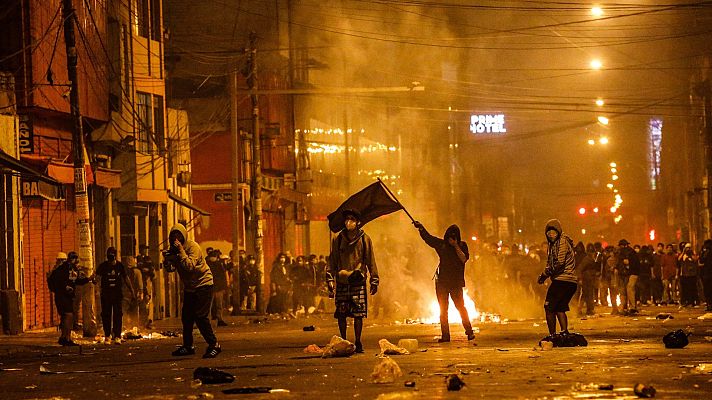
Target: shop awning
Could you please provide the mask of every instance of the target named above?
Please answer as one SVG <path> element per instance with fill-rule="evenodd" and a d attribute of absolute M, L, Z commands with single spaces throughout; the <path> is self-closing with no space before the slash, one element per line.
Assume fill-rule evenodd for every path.
<path fill-rule="evenodd" d="M 47 175 L 37 171 L 19 160 L 0 150 L 0 166 L 13 170 L 28 178 L 33 178 L 48 184 L 56 186 L 61 186 L 61 182 L 58 181 Z"/>
<path fill-rule="evenodd" d="M 47 174 L 58 181 L 65 184 L 74 184 L 74 165 L 72 164 L 53 161 L 49 161 L 47 165 Z M 94 183 L 94 177 L 90 165 L 85 165 L 87 184 Z"/>
<path fill-rule="evenodd" d="M 170 199 L 174 201 L 182 206 L 190 209 L 204 216 L 208 216 L 212 215 L 208 212 L 203 210 L 184 199 L 173 193 L 169 191 L 168 194 Z"/>
<path fill-rule="evenodd" d="M 101 167 L 97 167 L 94 172 L 95 184 L 102 187 L 110 189 L 117 189 L 121 187 L 121 171 Z"/>

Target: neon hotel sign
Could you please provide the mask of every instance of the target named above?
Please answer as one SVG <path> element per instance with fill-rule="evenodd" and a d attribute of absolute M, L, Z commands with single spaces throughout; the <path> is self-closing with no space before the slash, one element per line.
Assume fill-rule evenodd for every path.
<path fill-rule="evenodd" d="M 504 114 L 488 114 L 484 115 L 471 115 L 470 131 L 475 134 L 485 134 L 489 133 L 498 134 L 506 133 L 505 120 Z"/>

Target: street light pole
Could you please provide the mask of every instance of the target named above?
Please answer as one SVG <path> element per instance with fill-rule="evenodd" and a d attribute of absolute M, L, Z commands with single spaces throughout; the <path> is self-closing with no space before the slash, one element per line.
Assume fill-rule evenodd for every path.
<path fill-rule="evenodd" d="M 92 231 L 90 223 L 90 213 L 86 175 L 84 151 L 85 150 L 83 129 L 79 98 L 77 66 L 78 61 L 74 25 L 76 14 L 71 0 L 62 0 L 63 30 L 66 50 L 68 78 L 71 84 L 69 93 L 70 109 L 72 120 L 72 140 L 74 164 L 75 217 L 77 226 L 78 242 L 78 252 L 81 264 L 86 269 L 88 277 L 93 274 L 94 267 Z M 93 296 L 84 296 L 89 302 L 90 307 L 94 307 Z"/>
<path fill-rule="evenodd" d="M 250 42 L 248 51 L 250 71 L 247 81 L 252 105 L 252 121 L 253 125 L 252 140 L 253 172 L 253 176 L 251 188 L 251 195 L 253 207 L 254 233 L 254 249 L 260 277 L 260 282 L 256 289 L 256 310 L 260 313 L 264 312 L 263 288 L 265 280 L 265 272 L 263 242 L 262 203 L 261 193 L 262 189 L 261 152 L 259 121 L 259 101 L 257 91 L 258 87 L 257 78 L 256 46 L 257 36 L 255 32 L 251 32 L 249 42 Z"/>

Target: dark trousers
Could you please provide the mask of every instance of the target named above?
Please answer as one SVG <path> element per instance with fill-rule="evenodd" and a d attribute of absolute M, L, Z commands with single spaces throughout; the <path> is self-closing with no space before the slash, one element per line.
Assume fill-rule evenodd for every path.
<path fill-rule="evenodd" d="M 681 302 L 680 300 L 681 305 L 692 305 L 698 302 L 697 280 L 697 276 L 680 276 L 680 288 L 681 296 L 680 294 Z"/>
<path fill-rule="evenodd" d="M 651 285 L 651 275 L 640 275 L 637 284 L 637 298 L 642 304 L 646 304 L 647 302 L 651 300 L 652 296 Z"/>
<path fill-rule="evenodd" d="M 466 334 L 472 333 L 472 328 L 468 313 L 464 305 L 463 288 L 461 287 L 450 287 L 436 283 L 436 295 L 440 308 L 440 322 L 442 337 L 448 339 L 450 336 L 448 316 L 449 302 L 449 298 L 451 298 L 457 310 L 459 311 Z"/>
<path fill-rule="evenodd" d="M 123 315 L 122 308 L 122 295 L 120 293 L 115 295 L 109 294 L 101 296 L 101 317 L 105 337 L 108 337 L 112 335 L 117 338 L 121 338 L 122 328 L 122 319 Z"/>
<path fill-rule="evenodd" d="M 595 277 L 584 277 L 581 287 L 581 291 L 582 299 L 586 307 L 586 314 L 594 314 L 594 305 Z"/>
<path fill-rule="evenodd" d="M 703 277 L 702 282 L 703 280 L 703 285 L 705 300 L 707 304 L 707 310 L 708 310 L 712 309 L 712 272 L 707 272 L 707 274 Z"/>
<path fill-rule="evenodd" d="M 192 292 L 184 291 L 183 304 L 181 318 L 183 326 L 183 343 L 185 347 L 193 347 L 193 326 L 197 325 L 198 329 L 208 345 L 216 345 L 217 339 L 213 331 L 209 318 L 213 296 L 213 285 L 201 287 Z"/>

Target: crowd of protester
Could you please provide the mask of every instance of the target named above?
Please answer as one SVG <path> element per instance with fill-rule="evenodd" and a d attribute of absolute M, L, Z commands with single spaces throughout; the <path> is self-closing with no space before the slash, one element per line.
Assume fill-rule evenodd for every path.
<path fill-rule="evenodd" d="M 269 299 L 266 311 L 270 314 L 278 314 L 295 316 L 317 312 L 329 311 L 332 307 L 328 299 L 327 272 L 327 262 L 325 256 L 318 256 L 314 254 L 307 256 L 300 255 L 294 258 L 288 253 L 279 253 L 272 265 L 270 275 Z"/>
<path fill-rule="evenodd" d="M 573 300 L 580 315 L 593 315 L 596 306 L 609 307 L 612 314 L 636 314 L 641 305 L 678 305 L 682 307 L 699 307 L 705 305 L 707 311 L 712 311 L 712 240 L 706 240 L 699 250 L 687 242 L 650 245 L 632 244 L 622 238 L 616 245 L 604 245 L 599 242 L 586 244 L 579 242 L 575 247 L 576 272 L 578 279 L 578 290 Z M 546 243 L 529 246 L 520 245 L 486 244 L 481 246 L 473 268 L 469 269 L 469 280 L 476 291 L 477 304 L 483 303 L 498 309 L 507 307 L 512 297 L 526 296 L 542 300 L 546 289 L 535 284 L 537 276 L 546 261 Z M 502 304 L 486 304 L 495 302 L 497 298 L 502 298 Z"/>

